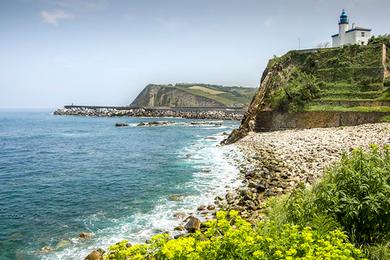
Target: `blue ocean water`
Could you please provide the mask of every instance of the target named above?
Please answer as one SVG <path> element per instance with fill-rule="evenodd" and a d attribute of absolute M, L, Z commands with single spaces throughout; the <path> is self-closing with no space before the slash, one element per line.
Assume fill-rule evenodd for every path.
<path fill-rule="evenodd" d="M 216 127 L 211 125 L 193 126 L 187 123 L 196 120 L 174 119 L 132 118 L 107 118 L 55 116 L 48 112 L 4 112 L 0 113 L 0 259 L 82 259 L 92 250 L 98 247 L 104 248 L 123 239 L 127 239 L 133 242 L 143 242 L 152 234 L 171 229 L 180 222 L 171 215 L 175 212 L 194 212 L 198 204 L 205 204 L 213 201 L 214 196 L 224 193 L 227 187 L 237 185 L 237 170 L 231 161 L 237 156 L 233 146 L 219 147 L 218 143 L 223 138 L 222 133 L 236 127 L 239 122 L 225 121 L 222 126 Z M 136 127 L 138 122 L 155 120 L 174 121 L 176 125 L 160 127 Z M 83 231 L 91 232 L 95 235 L 89 240 L 78 239 L 78 234 Z M 117 122 L 125 122 L 130 123 L 129 127 L 118 128 L 113 125 Z M 183 199 L 179 201 L 172 201 L 168 198 L 173 195 L 180 195 Z"/>

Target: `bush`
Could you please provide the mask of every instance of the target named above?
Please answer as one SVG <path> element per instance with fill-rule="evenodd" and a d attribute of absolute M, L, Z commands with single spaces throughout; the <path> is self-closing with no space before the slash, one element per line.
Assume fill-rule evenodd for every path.
<path fill-rule="evenodd" d="M 261 221 L 254 227 L 250 224 L 239 217 L 237 211 L 232 211 L 228 214 L 221 211 L 217 213 L 217 219 L 206 222 L 207 230 L 203 232 L 198 232 L 185 237 L 170 240 L 167 235 L 156 235 L 149 244 L 138 245 L 128 248 L 126 246 L 127 240 L 110 247 L 110 253 L 107 259 L 230 259 L 292 259 L 296 258 L 311 259 L 323 259 L 331 257 L 335 259 L 359 259 L 363 257 L 361 251 L 346 241 L 347 237 L 344 233 L 338 230 L 333 231 L 326 235 L 322 235 L 314 231 L 309 227 L 303 227 L 287 224 L 280 227 L 271 221 Z"/>
<path fill-rule="evenodd" d="M 361 149 L 354 149 L 350 155 L 343 155 L 340 163 L 335 167 L 329 170 L 314 191 L 316 195 L 315 203 L 321 208 L 323 212 L 335 218 L 344 228 L 348 233 L 353 241 L 360 243 L 367 243 L 371 244 L 381 240 L 389 236 L 390 230 L 390 147 L 386 146 L 381 152 L 377 146 L 372 146 L 370 151 L 366 152 Z"/>
<path fill-rule="evenodd" d="M 369 39 L 368 44 L 384 44 L 389 47 L 390 47 L 390 35 L 386 34 L 383 35 L 375 36 L 374 36 Z"/>
<path fill-rule="evenodd" d="M 276 209 L 276 213 L 271 211 L 270 218 L 281 223 L 288 223 L 311 226 L 320 232 L 327 232 L 342 227 L 347 233 L 352 241 L 361 244 L 373 244 L 378 242 L 387 241 L 390 237 L 390 146 L 385 146 L 382 150 L 373 144 L 370 151 L 366 152 L 361 149 L 355 149 L 349 155 L 345 154 L 337 165 L 327 171 L 322 180 L 311 188 L 307 188 L 301 185 L 286 198 L 277 198 L 270 201 L 271 207 Z"/>
<path fill-rule="evenodd" d="M 302 111 L 306 103 L 311 100 L 318 97 L 320 91 L 319 84 L 314 76 L 307 74 L 303 72 L 296 68 L 291 74 L 286 86 L 283 87 L 277 90 L 271 98 L 271 104 L 273 109 L 287 112 L 297 112 Z"/>

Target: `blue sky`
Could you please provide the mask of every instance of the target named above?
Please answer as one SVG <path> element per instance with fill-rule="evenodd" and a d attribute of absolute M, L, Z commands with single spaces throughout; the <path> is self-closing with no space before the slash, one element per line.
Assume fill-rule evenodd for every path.
<path fill-rule="evenodd" d="M 323 42 L 330 41 L 330 35 L 337 33 L 337 20 L 342 8 L 346 9 L 351 21 L 360 26 L 372 28 L 374 34 L 390 33 L 390 0 L 281 0 L 264 1 L 258 0 L 122 0 L 0 0 L 0 108 L 53 108 L 72 103 L 98 105 L 127 105 L 149 83 L 163 83 L 192 82 L 257 87 L 263 70 L 269 58 L 298 48 L 298 38 L 301 38 L 301 48 L 312 48 Z"/>

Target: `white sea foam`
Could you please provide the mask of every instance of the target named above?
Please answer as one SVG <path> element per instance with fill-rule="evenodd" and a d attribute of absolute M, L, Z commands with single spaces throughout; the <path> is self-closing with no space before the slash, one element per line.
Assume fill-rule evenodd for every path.
<path fill-rule="evenodd" d="M 131 216 L 117 219 L 111 219 L 105 218 L 104 214 L 96 214 L 85 220 L 85 225 L 94 231 L 94 223 L 104 218 L 104 222 L 112 222 L 111 227 L 98 230 L 90 241 L 82 241 L 76 238 L 71 240 L 71 245 L 61 250 L 48 255 L 44 255 L 42 259 L 82 259 L 92 251 L 97 248 L 101 248 L 105 249 L 110 245 L 122 240 L 126 239 L 134 243 L 139 243 L 144 242 L 153 235 L 160 232 L 167 231 L 174 234 L 173 228 L 182 222 L 172 216 L 174 212 L 196 213 L 196 207 L 202 204 L 206 205 L 212 203 L 216 195 L 224 195 L 228 189 L 231 189 L 239 185 L 238 176 L 238 170 L 233 162 L 240 154 L 234 146 L 220 146 L 219 143 L 223 138 L 221 133 L 207 138 L 199 138 L 186 148 L 178 152 L 177 156 L 182 159 L 188 160 L 197 170 L 194 174 L 193 181 L 183 184 L 183 187 L 177 187 L 181 190 L 189 189 L 196 190 L 197 195 L 188 196 L 184 197 L 182 201 L 170 201 L 166 198 L 161 198 L 153 210 L 148 213 L 138 213 Z M 222 126 L 221 131 L 228 127 Z"/>

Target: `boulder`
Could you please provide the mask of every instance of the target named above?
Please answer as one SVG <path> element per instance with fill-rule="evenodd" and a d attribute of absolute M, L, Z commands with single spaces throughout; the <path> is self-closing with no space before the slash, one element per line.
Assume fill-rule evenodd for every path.
<path fill-rule="evenodd" d="M 182 212 L 177 212 L 173 214 L 173 217 L 179 219 L 183 219 L 188 215 L 186 213 Z"/>
<path fill-rule="evenodd" d="M 184 231 L 185 229 L 186 228 L 181 225 L 174 228 L 175 231 Z"/>
<path fill-rule="evenodd" d="M 183 200 L 183 196 L 181 195 L 180 195 L 174 194 L 176 195 L 172 195 L 168 197 L 168 200 L 173 201 L 181 201 Z"/>
<path fill-rule="evenodd" d="M 200 229 L 201 223 L 201 222 L 198 218 L 191 216 L 187 218 L 188 222 L 184 226 L 187 231 L 190 232 L 194 232 Z"/>
<path fill-rule="evenodd" d="M 215 205 L 210 204 L 210 205 L 207 206 L 207 209 L 210 210 L 214 210 L 216 208 Z"/>
<path fill-rule="evenodd" d="M 202 211 L 206 209 L 206 206 L 204 205 L 200 205 L 197 209 L 198 211 Z"/>
<path fill-rule="evenodd" d="M 55 250 L 51 247 L 49 246 L 45 246 L 41 248 L 40 251 L 42 253 L 49 253 L 54 251 Z"/>
<path fill-rule="evenodd" d="M 225 197 L 227 201 L 229 204 L 233 202 L 234 200 L 234 194 L 232 192 L 228 192 Z"/>
<path fill-rule="evenodd" d="M 71 242 L 70 241 L 66 239 L 63 239 L 61 240 L 56 244 L 55 249 L 57 250 L 62 249 L 70 245 Z"/>
<path fill-rule="evenodd" d="M 125 127 L 129 125 L 126 123 L 116 123 L 115 126 L 118 127 Z"/>
<path fill-rule="evenodd" d="M 267 189 L 266 188 L 263 184 L 253 183 L 255 182 L 250 182 L 248 185 L 248 187 L 253 188 L 257 190 L 257 192 L 263 192 Z"/>
<path fill-rule="evenodd" d="M 86 258 L 85 256 L 85 260 L 103 260 L 103 253 L 102 255 L 101 251 L 96 250 L 92 251 Z"/>
<path fill-rule="evenodd" d="M 82 232 L 79 234 L 79 238 L 84 239 L 89 239 L 94 235 L 92 233 L 86 232 Z"/>

